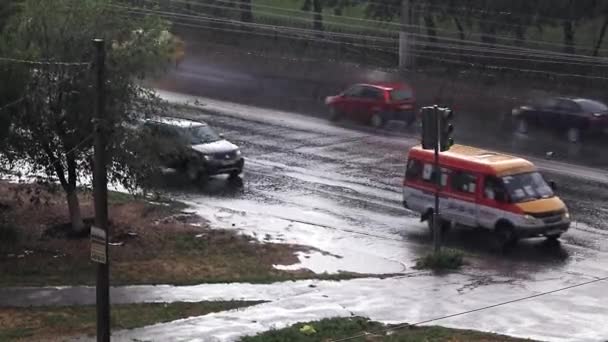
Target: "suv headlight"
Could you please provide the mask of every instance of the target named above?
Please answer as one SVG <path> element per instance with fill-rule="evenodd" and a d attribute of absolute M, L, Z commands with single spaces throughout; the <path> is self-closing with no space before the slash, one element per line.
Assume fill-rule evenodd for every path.
<path fill-rule="evenodd" d="M 533 223 L 537 221 L 537 220 L 534 216 L 530 215 L 526 214 L 528 215 L 524 215 L 524 219 L 528 222 Z"/>
<path fill-rule="evenodd" d="M 212 159 L 212 156 L 205 154 L 202 155 L 202 156 L 205 161 L 208 161 Z"/>
<path fill-rule="evenodd" d="M 567 211 L 565 211 L 562 215 L 562 219 L 569 220 L 571 216 L 569 215 L 571 214 Z"/>
<path fill-rule="evenodd" d="M 242 155 L 241 151 L 242 150 L 238 149 L 236 151 L 236 156 L 239 157 Z"/>

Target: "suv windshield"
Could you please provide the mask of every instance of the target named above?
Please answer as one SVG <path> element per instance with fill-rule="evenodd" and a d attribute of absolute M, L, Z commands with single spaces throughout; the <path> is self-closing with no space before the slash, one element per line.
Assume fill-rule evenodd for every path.
<path fill-rule="evenodd" d="M 541 174 L 537 172 L 533 172 L 527 173 L 513 175 L 502 177 L 503 183 L 508 193 L 511 202 L 516 203 L 530 201 L 538 199 L 554 197 L 554 193 Z"/>
<path fill-rule="evenodd" d="M 213 130 L 208 126 L 195 126 L 193 127 L 188 127 L 186 130 L 187 138 L 192 145 L 196 145 L 209 143 L 221 140 L 222 138 Z"/>
<path fill-rule="evenodd" d="M 401 101 L 410 99 L 413 97 L 413 93 L 411 90 L 405 89 L 396 89 L 390 91 L 390 100 L 393 101 Z"/>

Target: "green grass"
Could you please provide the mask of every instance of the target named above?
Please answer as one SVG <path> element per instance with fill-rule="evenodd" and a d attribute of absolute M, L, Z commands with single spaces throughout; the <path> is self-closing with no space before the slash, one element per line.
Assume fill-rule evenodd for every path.
<path fill-rule="evenodd" d="M 430 269 L 435 271 L 452 270 L 460 269 L 459 268 L 464 265 L 464 255 L 461 251 L 450 249 L 445 249 L 445 248 L 436 253 L 434 252 L 427 255 L 417 261 L 415 268 L 420 270 L 423 269 Z"/>
<path fill-rule="evenodd" d="M 453 342 L 486 341 L 506 342 L 525 341 L 506 336 L 467 330 L 450 329 L 441 327 L 407 327 L 402 329 L 390 330 L 391 327 L 359 317 L 352 318 L 336 318 L 306 323 L 299 323 L 285 329 L 270 331 L 251 337 L 244 337 L 239 341 L 244 342 L 324 342 L 333 339 L 345 338 L 367 333 L 374 334 L 348 340 L 355 342 L 381 342 L 438 342 L 449 341 Z M 305 324 L 313 327 L 316 332 L 310 336 L 299 331 Z"/>
<path fill-rule="evenodd" d="M 0 315 L 11 315 L 11 327 L 0 327 L 0 341 L 11 341 L 26 338 L 32 338 L 40 340 L 51 337 L 61 336 L 90 335 L 95 333 L 96 319 L 96 306 L 71 306 L 69 307 L 55 307 L 7 309 L 0 309 Z M 144 304 L 113 305 L 111 309 L 111 326 L 112 330 L 132 329 L 159 323 L 168 322 L 183 318 L 200 316 L 214 312 L 218 312 L 255 305 L 263 302 L 257 301 L 230 301 L 228 302 L 213 302 Z"/>
<path fill-rule="evenodd" d="M 0 341 L 5 341 L 22 340 L 34 336 L 34 330 L 30 328 L 18 328 L 6 329 L 0 328 Z"/>
<path fill-rule="evenodd" d="M 398 26 L 391 24 L 396 22 L 396 18 L 391 22 L 382 22 L 365 17 L 366 4 L 343 8 L 342 16 L 334 16 L 334 9 L 323 8 L 325 27 L 330 30 L 383 35 L 390 33 L 384 30 L 398 31 Z M 260 23 L 279 23 L 302 27 L 312 27 L 312 12 L 300 11 L 304 0 L 253 0 L 254 19 Z M 542 31 L 535 27 L 529 27 L 526 36 L 527 40 L 551 43 L 539 45 L 529 42 L 530 47 L 558 50 L 562 49 L 559 45 L 563 44 L 563 31 L 561 25 L 543 25 Z M 580 22 L 575 33 L 575 45 L 587 49 L 593 48 L 598 37 L 602 19 L 598 17 Z M 453 38 L 458 38 L 458 29 L 451 19 L 439 21 L 436 17 L 437 35 Z M 480 30 L 473 17 L 473 28 L 465 28 L 466 39 L 480 41 Z M 512 38 L 507 40 L 503 39 L 498 40 L 498 44 L 516 45 L 515 36 L 508 32 L 498 32 L 497 36 Z M 291 19 L 277 16 L 277 15 L 294 17 L 300 19 Z M 605 48 L 607 43 L 605 39 L 601 48 Z M 421 33 L 426 33 L 424 26 Z M 262 7 L 268 6 L 277 8 Z"/>

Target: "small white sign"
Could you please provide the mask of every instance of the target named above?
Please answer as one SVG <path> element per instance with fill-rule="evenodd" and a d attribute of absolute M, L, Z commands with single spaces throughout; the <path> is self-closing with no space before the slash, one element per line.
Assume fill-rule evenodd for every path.
<path fill-rule="evenodd" d="M 92 226 L 90 235 L 91 239 L 91 260 L 98 263 L 105 264 L 107 263 L 106 246 L 107 244 L 106 233 L 103 229 L 96 227 Z"/>

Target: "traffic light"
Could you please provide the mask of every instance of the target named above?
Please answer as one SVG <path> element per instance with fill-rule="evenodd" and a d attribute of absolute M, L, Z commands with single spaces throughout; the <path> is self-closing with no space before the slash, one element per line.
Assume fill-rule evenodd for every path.
<path fill-rule="evenodd" d="M 422 149 L 430 149 L 434 150 L 437 146 L 437 117 L 436 112 L 434 107 L 424 107 L 420 109 L 420 113 L 422 121 Z"/>
<path fill-rule="evenodd" d="M 454 140 L 452 136 L 454 129 L 454 127 L 451 122 L 454 116 L 454 114 L 452 110 L 448 108 L 441 108 L 438 113 L 440 122 L 439 121 L 440 137 L 440 150 L 441 152 L 449 150 L 454 144 Z"/>

